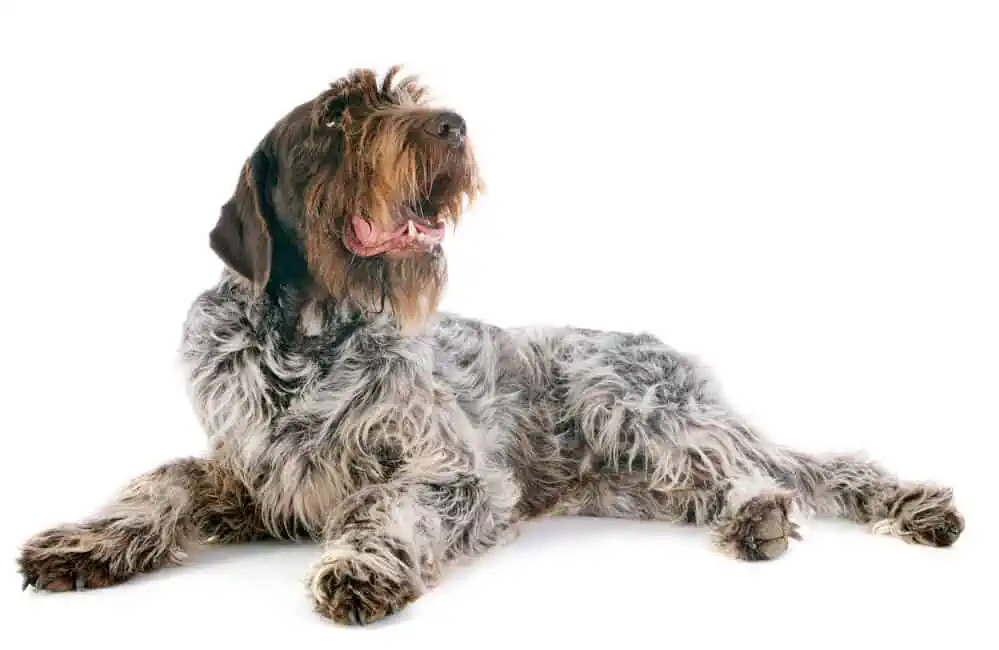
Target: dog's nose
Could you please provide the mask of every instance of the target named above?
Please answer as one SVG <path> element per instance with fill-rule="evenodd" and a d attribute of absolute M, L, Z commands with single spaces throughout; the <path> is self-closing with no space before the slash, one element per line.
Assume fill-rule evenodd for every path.
<path fill-rule="evenodd" d="M 426 129 L 430 134 L 436 137 L 447 141 L 450 146 L 456 147 L 462 144 L 464 140 L 466 132 L 466 124 L 463 118 L 455 112 L 442 112 L 429 122 Z"/>

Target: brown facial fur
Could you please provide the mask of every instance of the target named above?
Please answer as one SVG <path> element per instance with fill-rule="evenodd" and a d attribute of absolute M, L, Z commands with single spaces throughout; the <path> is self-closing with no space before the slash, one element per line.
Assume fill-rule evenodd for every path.
<path fill-rule="evenodd" d="M 403 331 L 417 330 L 437 307 L 446 276 L 446 265 L 441 249 L 364 257 L 353 254 L 343 241 L 350 217 L 358 214 L 384 230 L 393 228 L 402 205 L 417 205 L 417 211 L 456 225 L 463 210 L 482 190 L 471 145 L 452 146 L 430 132 L 432 122 L 443 112 L 425 104 L 426 90 L 412 76 L 396 81 L 398 67 L 392 67 L 380 84 L 371 70 L 357 70 L 331 84 L 329 89 L 291 111 L 273 127 L 247 162 L 233 197 L 226 204 L 211 237 L 212 249 L 234 270 L 263 292 L 269 283 L 297 283 L 313 295 L 348 301 L 361 312 L 381 312 L 388 307 Z"/>
<path fill-rule="evenodd" d="M 915 544 L 951 546 L 965 530 L 950 489 L 922 482 L 907 483 L 878 465 L 851 455 L 810 455 L 777 445 L 728 407 L 709 370 L 650 335 L 566 327 L 506 329 L 472 319 L 443 314 L 419 339 L 402 336 L 390 316 L 359 323 L 352 305 L 370 308 L 382 297 L 403 323 L 417 323 L 435 298 L 444 267 L 439 252 L 357 258 L 344 254 L 344 218 L 359 211 L 371 221 L 390 219 L 392 202 L 405 198 L 426 179 L 440 178 L 433 208 L 453 221 L 477 185 L 470 153 L 444 154 L 420 132 L 429 113 L 414 82 L 377 86 L 371 73 L 361 71 L 283 118 L 253 152 L 211 236 L 212 248 L 234 269 L 191 303 L 180 352 L 195 415 L 212 442 L 206 458 L 177 459 L 139 477 L 102 510 L 82 521 L 50 528 L 24 542 L 18 562 L 24 585 L 50 591 L 107 587 L 144 572 L 177 564 L 199 544 L 307 537 L 323 543 L 307 585 L 317 611 L 340 623 L 369 623 L 404 607 L 436 584 L 450 567 L 513 539 L 521 520 L 544 515 L 579 515 L 683 522 L 710 527 L 719 548 L 742 560 L 771 560 L 783 554 L 798 535 L 791 507 L 862 523 Z M 297 303 L 303 289 L 338 299 Z"/>

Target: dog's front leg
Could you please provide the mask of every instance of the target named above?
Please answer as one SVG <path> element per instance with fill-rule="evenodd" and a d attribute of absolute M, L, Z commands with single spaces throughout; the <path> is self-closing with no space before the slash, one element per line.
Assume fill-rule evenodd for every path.
<path fill-rule="evenodd" d="M 317 611 L 339 623 L 366 624 L 394 613 L 417 598 L 436 581 L 446 563 L 459 557 L 475 555 L 494 545 L 503 538 L 511 523 L 508 511 L 500 505 L 481 477 L 470 473 L 449 473 L 428 478 L 404 478 L 385 484 L 370 486 L 350 496 L 328 529 L 323 555 L 311 578 L 310 584 Z"/>
<path fill-rule="evenodd" d="M 50 528 L 27 540 L 22 547 L 19 564 L 25 587 L 32 585 L 39 590 L 64 591 L 107 587 L 124 581 L 135 575 L 180 562 L 191 547 L 201 542 L 238 542 L 266 536 L 245 488 L 234 476 L 212 461 L 199 458 L 187 458 L 170 462 L 131 481 L 118 497 L 97 514 L 82 521 Z"/>

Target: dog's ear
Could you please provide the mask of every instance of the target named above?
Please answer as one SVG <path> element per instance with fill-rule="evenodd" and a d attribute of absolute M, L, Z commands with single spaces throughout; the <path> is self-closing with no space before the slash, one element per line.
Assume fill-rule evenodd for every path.
<path fill-rule="evenodd" d="M 270 277 L 273 244 L 267 218 L 270 208 L 266 193 L 266 185 L 271 166 L 266 155 L 259 147 L 246 162 L 233 195 L 222 207 L 220 216 L 209 237 L 211 248 L 232 270 L 250 281 L 258 295 L 262 293 Z"/>

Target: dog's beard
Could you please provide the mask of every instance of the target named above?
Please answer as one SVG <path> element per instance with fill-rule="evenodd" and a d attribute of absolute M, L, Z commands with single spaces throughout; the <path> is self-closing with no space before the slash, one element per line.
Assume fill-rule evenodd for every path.
<path fill-rule="evenodd" d="M 401 259 L 382 258 L 387 278 L 386 287 L 393 312 L 401 329 L 406 332 L 418 331 L 437 310 L 446 279 L 446 258 L 438 248 L 438 252 L 426 252 L 407 256 Z"/>
<path fill-rule="evenodd" d="M 308 265 L 314 280 L 326 293 L 370 315 L 391 311 L 398 325 L 404 332 L 412 333 L 420 329 L 437 309 L 446 279 L 446 260 L 440 242 L 417 242 L 370 255 L 358 255 L 349 239 L 356 236 L 347 215 L 337 219 L 309 219 L 307 227 L 306 249 Z"/>
<path fill-rule="evenodd" d="M 339 245 L 339 253 L 333 258 L 328 258 L 324 264 L 313 263 L 315 279 L 328 294 L 369 316 L 390 312 L 403 333 L 417 333 L 437 309 L 446 279 L 446 259 L 440 250 L 408 253 L 402 256 L 379 255 L 372 257 L 362 257 L 352 254 Z"/>
<path fill-rule="evenodd" d="M 403 331 L 417 331 L 437 309 L 446 279 L 446 263 L 441 245 L 446 225 L 455 225 L 464 209 L 477 197 L 481 187 L 471 147 L 451 151 L 445 147 L 425 146 L 419 150 L 408 144 L 404 135 L 413 128 L 412 116 L 368 122 L 356 138 L 347 138 L 346 150 L 362 143 L 364 155 L 346 156 L 339 167 L 318 171 L 306 193 L 306 244 L 308 263 L 317 282 L 333 297 L 346 300 L 368 314 L 391 310 Z"/>
<path fill-rule="evenodd" d="M 351 227 L 346 215 L 336 219 L 309 218 L 307 222 L 306 237 L 306 257 L 313 280 L 328 295 L 369 316 L 391 312 L 399 327 L 406 333 L 417 332 L 437 309 L 446 279 L 446 261 L 441 246 L 417 247 L 367 256 L 357 255 L 347 243 Z"/>

